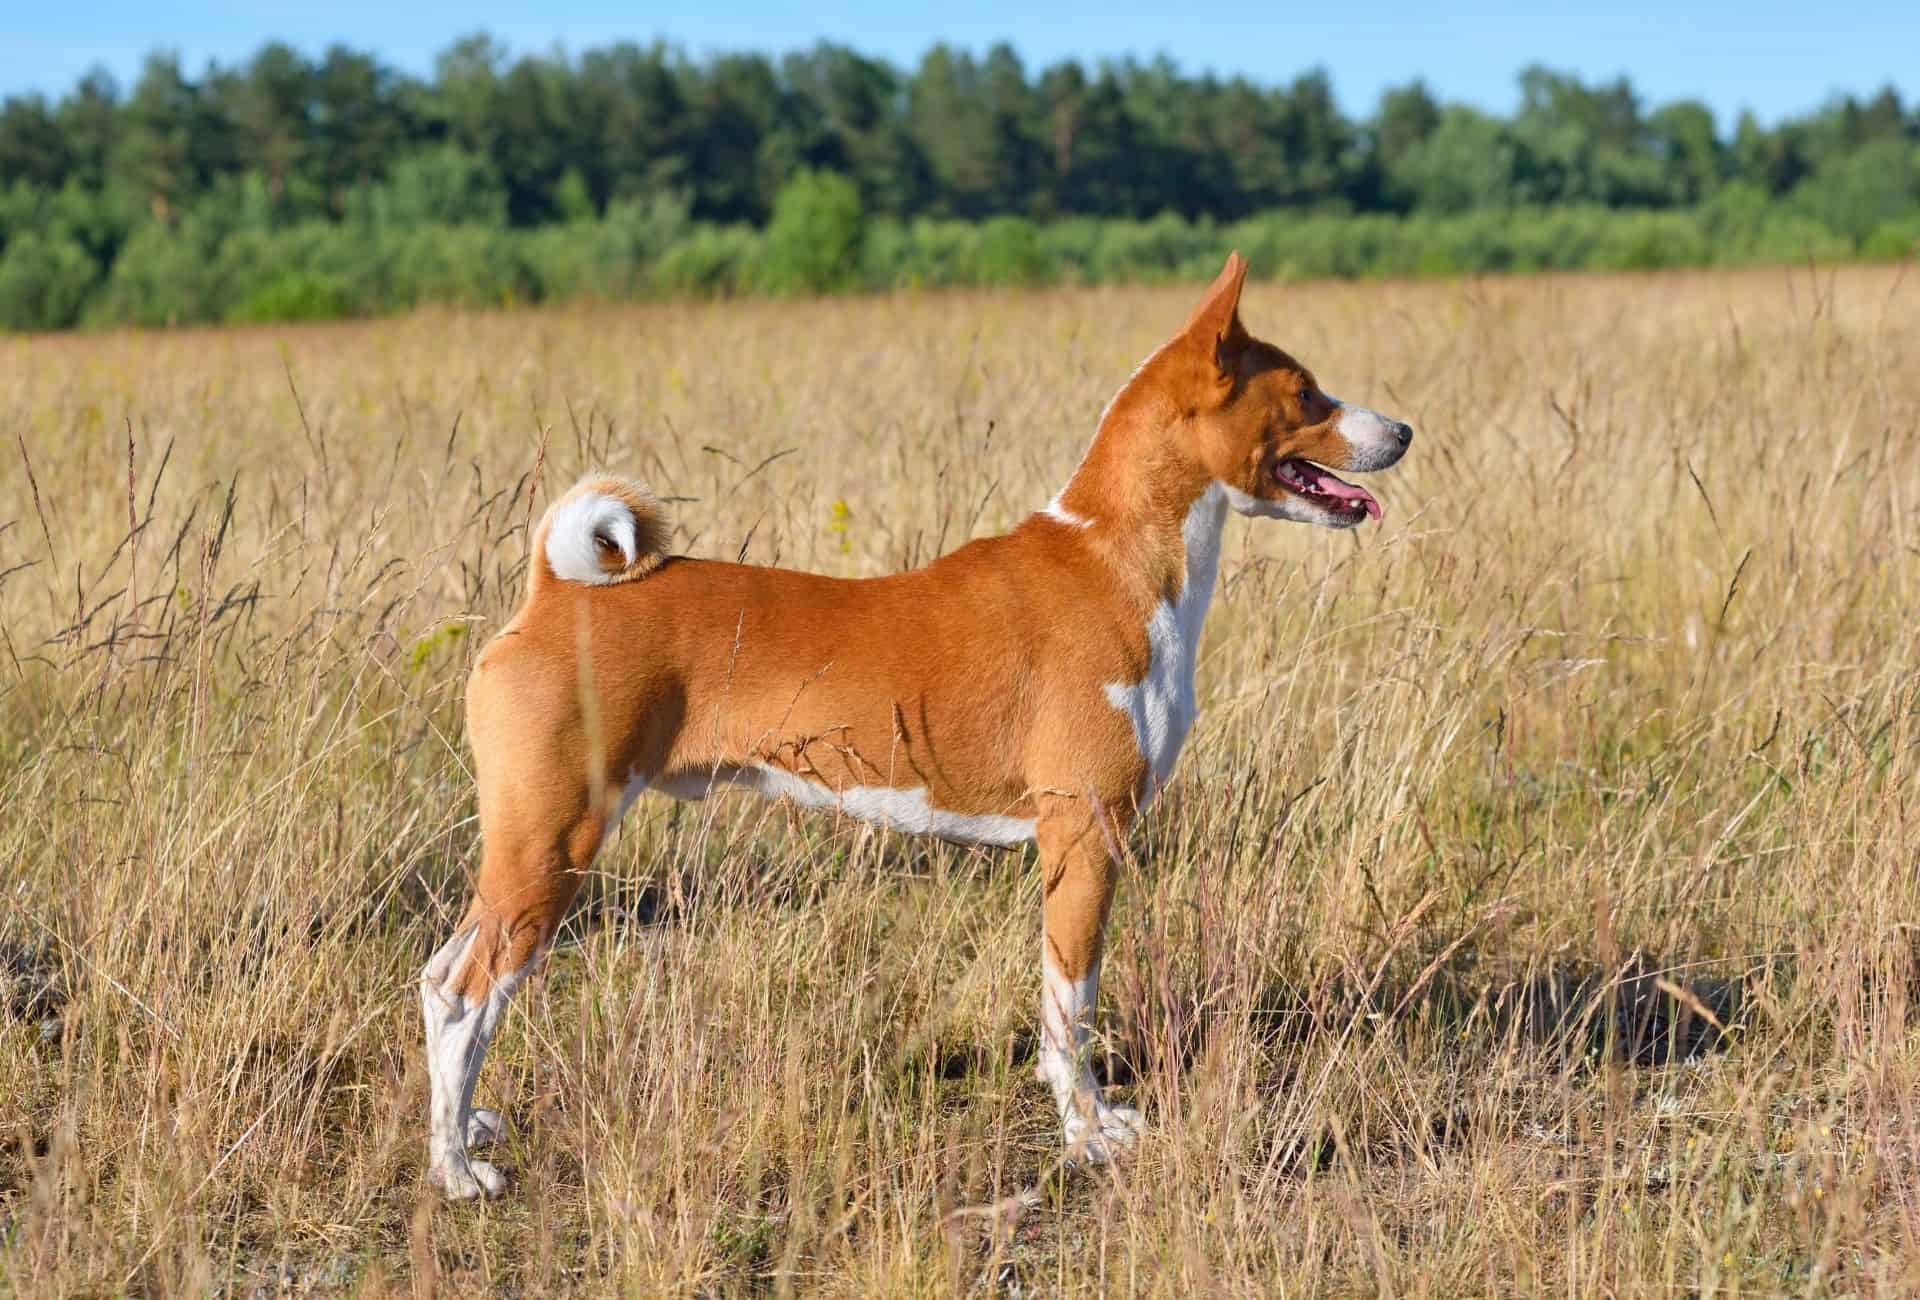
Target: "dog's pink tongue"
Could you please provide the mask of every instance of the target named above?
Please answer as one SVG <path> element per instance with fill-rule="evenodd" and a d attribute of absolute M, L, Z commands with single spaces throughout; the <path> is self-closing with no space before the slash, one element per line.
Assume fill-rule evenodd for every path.
<path fill-rule="evenodd" d="M 1369 516 L 1377 521 L 1383 518 L 1383 511 L 1376 499 L 1363 488 L 1348 483 L 1331 474 L 1310 465 L 1303 466 L 1311 476 L 1314 489 L 1319 493 L 1339 500 L 1357 503 L 1364 507 Z"/>

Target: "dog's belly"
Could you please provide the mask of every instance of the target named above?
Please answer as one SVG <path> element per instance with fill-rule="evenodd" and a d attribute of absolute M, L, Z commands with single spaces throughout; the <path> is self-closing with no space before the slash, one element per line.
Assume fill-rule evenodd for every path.
<path fill-rule="evenodd" d="M 835 810 L 856 819 L 906 833 L 923 834 L 960 844 L 1010 846 L 1034 840 L 1036 820 L 1003 814 L 957 812 L 933 806 L 927 787 L 852 786 L 839 791 L 764 762 L 745 766 L 680 772 L 658 781 L 651 787 L 678 800 L 700 800 L 716 790 L 743 789 L 769 797 L 787 797 L 804 807 Z"/>

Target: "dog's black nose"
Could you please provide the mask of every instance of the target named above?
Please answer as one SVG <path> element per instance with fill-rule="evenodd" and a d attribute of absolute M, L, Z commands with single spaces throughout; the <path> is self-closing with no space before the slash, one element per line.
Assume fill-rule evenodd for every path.
<path fill-rule="evenodd" d="M 1403 448 L 1408 447 L 1413 439 L 1413 431 L 1410 425 L 1404 422 L 1394 422 L 1391 426 L 1391 432 Z"/>

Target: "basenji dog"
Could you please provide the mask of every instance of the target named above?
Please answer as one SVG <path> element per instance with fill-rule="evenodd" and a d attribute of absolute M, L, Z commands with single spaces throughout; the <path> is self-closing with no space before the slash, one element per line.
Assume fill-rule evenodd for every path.
<path fill-rule="evenodd" d="M 1377 471 L 1399 462 L 1413 437 L 1408 425 L 1330 396 L 1304 364 L 1244 330 L 1238 308 L 1248 264 L 1234 253 L 1183 328 L 1139 366 L 1102 413 L 1089 451 L 1054 500 L 1004 535 L 976 540 L 913 572 L 856 580 L 668 555 L 669 526 L 660 503 L 632 481 L 590 476 L 552 504 L 533 533 L 525 604 L 476 659 L 466 696 L 483 853 L 473 902 L 454 936 L 430 958 L 421 980 L 431 1092 L 429 1177 L 451 1199 L 500 1193 L 505 1178 L 468 1149 L 500 1134 L 499 1114 L 471 1107 L 476 1077 L 504 1007 L 551 940 L 604 838 L 642 791 L 695 800 L 721 789 L 747 789 L 901 830 L 977 845 L 1037 845 L 1043 897 L 1042 992 L 1037 1072 L 1053 1091 L 1069 1158 L 1095 1163 L 1115 1157 L 1142 1129 L 1137 1111 L 1105 1100 L 1090 1068 L 1089 1040 L 1117 856 L 1130 827 L 1168 779 L 1196 714 L 1194 669 L 1229 512 L 1347 529 L 1381 513 L 1374 496 L 1330 471 Z"/>

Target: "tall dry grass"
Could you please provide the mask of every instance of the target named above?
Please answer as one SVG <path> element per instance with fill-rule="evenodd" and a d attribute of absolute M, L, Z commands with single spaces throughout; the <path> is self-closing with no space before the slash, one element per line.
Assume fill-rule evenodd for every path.
<path fill-rule="evenodd" d="M 510 1114 L 506 1200 L 444 1209 L 426 1191 L 415 972 L 455 919 L 477 853 L 458 693 L 475 648 L 519 598 L 528 516 L 586 466 L 636 471 L 675 497 L 682 550 L 858 574 L 914 563 L 1035 509 L 1066 476 L 1110 391 L 1185 316 L 1190 292 L 1166 289 L 414 318 L 336 327 L 0 340 L 0 884 L 0 1290 L 13 1294 L 1131 1294 L 1898 1293 L 1920 1288 L 1920 1054 L 1913 1035 L 1920 850 L 1920 287 L 1891 270 L 1252 288 L 1249 324 L 1309 360 L 1333 391 L 1406 416 L 1420 433 L 1404 466 L 1375 481 L 1388 520 L 1352 535 L 1236 521 L 1201 664 L 1203 712 L 1174 784 L 1129 846 L 1101 1015 L 1107 1074 L 1153 1124 L 1137 1159 L 1109 1175 L 1063 1172 L 1045 1090 L 1031 1077 L 1039 892 L 1030 854 L 958 851 L 758 802 L 640 803 L 604 855 L 549 967 L 508 1014 L 480 1089 Z"/>

